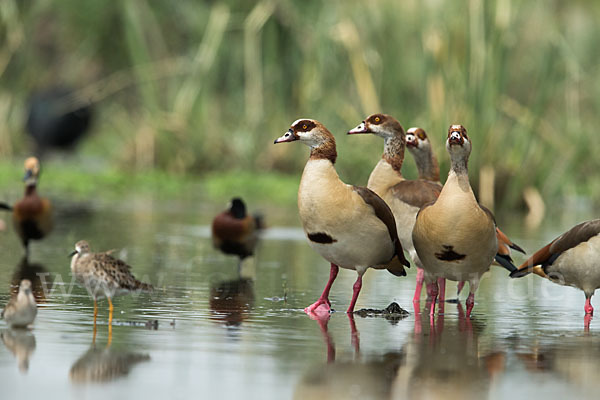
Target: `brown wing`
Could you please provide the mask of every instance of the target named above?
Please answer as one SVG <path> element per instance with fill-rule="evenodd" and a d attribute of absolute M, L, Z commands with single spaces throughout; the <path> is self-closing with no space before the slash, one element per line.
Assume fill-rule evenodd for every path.
<path fill-rule="evenodd" d="M 391 210 L 384 200 L 379 197 L 376 193 L 365 187 L 353 186 L 353 189 L 361 196 L 365 203 L 372 207 L 377 217 L 386 225 L 391 239 L 394 244 L 398 258 L 403 265 L 410 267 L 409 263 L 406 259 L 403 252 L 402 246 L 398 237 L 394 216 Z"/>
<path fill-rule="evenodd" d="M 550 248 L 550 252 L 553 254 L 561 253 L 582 243 L 587 241 L 592 237 L 598 235 L 600 232 L 600 219 L 595 219 L 597 220 L 586 221 L 575 226 L 553 241 Z"/>
<path fill-rule="evenodd" d="M 407 180 L 400 182 L 392 187 L 391 190 L 392 194 L 398 199 L 407 204 L 420 208 L 429 203 L 433 202 L 438 198 L 442 188 L 441 184 L 420 179 L 416 180 Z"/>
<path fill-rule="evenodd" d="M 511 274 L 511 277 L 519 277 L 524 276 L 531 272 L 535 266 L 539 265 L 550 264 L 563 252 L 568 250 L 588 240 L 592 237 L 600 234 L 600 219 L 587 221 L 577 225 L 540 249 L 521 265 L 515 273 Z"/>

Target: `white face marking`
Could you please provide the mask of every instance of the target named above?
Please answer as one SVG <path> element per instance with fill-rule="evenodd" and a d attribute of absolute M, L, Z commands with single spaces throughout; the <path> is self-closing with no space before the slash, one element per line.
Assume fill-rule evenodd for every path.
<path fill-rule="evenodd" d="M 365 128 L 365 122 L 363 121 L 356 127 L 350 130 L 349 133 L 359 133 L 364 132 Z"/>
<path fill-rule="evenodd" d="M 298 123 L 303 120 L 311 120 L 307 118 L 300 118 L 293 122 L 291 126 L 295 126 Z"/>
<path fill-rule="evenodd" d="M 407 134 L 406 135 L 406 141 L 409 142 L 415 141 L 416 137 L 411 133 Z"/>
<path fill-rule="evenodd" d="M 461 139 L 461 135 L 460 132 L 456 131 L 452 131 L 449 137 L 449 139 L 454 139 L 459 140 Z"/>

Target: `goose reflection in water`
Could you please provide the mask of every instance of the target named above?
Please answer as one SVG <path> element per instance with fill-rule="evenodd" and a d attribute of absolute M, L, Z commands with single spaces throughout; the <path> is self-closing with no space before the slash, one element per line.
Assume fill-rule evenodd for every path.
<path fill-rule="evenodd" d="M 121 348 L 117 349 L 112 348 L 109 343 L 105 348 L 99 348 L 93 343 L 89 350 L 80 357 L 72 366 L 69 373 L 70 380 L 75 383 L 108 382 L 128 375 L 131 369 L 138 363 L 150 360 L 150 356 L 146 354 L 131 352 Z"/>
<path fill-rule="evenodd" d="M 398 370 L 404 362 L 404 355 L 402 351 L 394 352 L 394 351 L 365 360 L 361 360 L 360 347 L 360 335 L 357 329 L 353 314 L 347 314 L 350 330 L 350 337 L 356 360 L 337 361 L 334 341 L 328 329 L 330 315 L 324 315 L 320 317 L 313 316 L 321 331 L 327 350 L 327 364 L 313 366 L 310 371 L 305 374 L 295 388 L 294 399 L 371 399 L 390 399 L 393 382 Z"/>
<path fill-rule="evenodd" d="M 424 331 L 416 331 L 398 351 L 392 351 L 382 355 L 369 355 L 360 353 L 360 336 L 352 316 L 349 316 L 351 341 L 355 355 L 355 360 L 337 362 L 334 341 L 328 330 L 329 317 L 316 319 L 323 336 L 327 351 L 327 364 L 315 366 L 301 379 L 296 388 L 294 398 L 299 399 L 444 399 L 479 399 L 488 397 L 492 384 L 504 371 L 507 357 L 503 351 L 491 351 L 482 357 L 478 337 L 485 327 L 476 320 L 466 319 L 461 305 L 458 305 L 460 318 L 444 321 L 444 315 L 439 315 L 432 325 L 428 324 L 430 316 L 426 313 L 415 313 L 415 319 L 425 318 Z"/>
<path fill-rule="evenodd" d="M 36 342 L 35 335 L 29 329 L 9 329 L 2 332 L 1 335 L 2 341 L 6 347 L 16 358 L 18 367 L 21 373 L 26 373 L 29 368 L 29 360 L 36 347 Z"/>
<path fill-rule="evenodd" d="M 227 326 L 238 326 L 249 317 L 255 299 L 254 286 L 253 280 L 249 278 L 241 278 L 237 279 L 221 281 L 211 284 L 209 303 L 211 311 L 211 319 L 223 323 Z"/>
<path fill-rule="evenodd" d="M 15 267 L 11 280 L 11 295 L 15 296 L 18 293 L 20 281 L 27 278 L 32 284 L 32 291 L 35 299 L 38 305 L 46 303 L 46 296 L 52 288 L 50 279 L 48 279 L 49 274 L 46 268 L 41 264 L 28 261 L 27 257 L 23 257 Z"/>
<path fill-rule="evenodd" d="M 541 375 L 548 374 L 553 381 L 562 380 L 572 385 L 573 397 L 596 398 L 600 390 L 600 381 L 597 374 L 600 369 L 600 337 L 587 334 L 580 336 L 570 337 L 570 332 L 556 337 L 550 342 L 542 344 L 537 344 L 525 350 L 516 350 L 517 357 L 529 372 L 535 375 Z"/>

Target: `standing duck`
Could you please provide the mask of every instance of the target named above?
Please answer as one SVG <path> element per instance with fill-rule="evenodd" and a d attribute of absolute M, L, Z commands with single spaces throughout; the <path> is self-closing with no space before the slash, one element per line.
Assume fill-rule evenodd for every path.
<path fill-rule="evenodd" d="M 423 206 L 417 216 L 412 236 L 415 249 L 423 265 L 428 294 L 432 299 L 430 314 L 433 315 L 435 311 L 435 300 L 438 294 L 438 286 L 436 278 L 444 278 L 456 281 L 470 281 L 470 292 L 466 302 L 467 308 L 467 316 L 470 316 L 474 303 L 474 296 L 482 275 L 486 272 L 493 261 L 498 250 L 495 221 L 491 212 L 478 203 L 470 186 L 467 167 L 471 146 L 466 129 L 461 125 L 451 125 L 448 131 L 446 147 L 451 159 L 451 168 L 446 182 L 437 200 L 431 204 Z"/>
<path fill-rule="evenodd" d="M 533 272 L 538 275 L 559 284 L 576 287 L 584 291 L 586 299 L 584 309 L 586 315 L 593 315 L 593 308 L 591 302 L 591 298 L 597 288 L 600 288 L 600 267 L 598 263 L 600 256 L 600 219 L 595 219 L 578 224 L 549 243 L 535 253 L 512 273 L 510 277 L 521 277 Z"/>
<path fill-rule="evenodd" d="M 371 173 L 368 182 L 367 187 L 375 192 L 385 200 L 393 212 L 399 237 L 417 267 L 417 283 L 412 302 L 419 302 L 424 276 L 422 266 L 412 241 L 412 232 L 417 213 L 422 206 L 436 200 L 443 186 L 438 182 L 434 182 L 425 179 L 407 180 L 403 177 L 401 170 L 404 159 L 404 154 L 407 141 L 404 130 L 400 123 L 393 117 L 385 114 L 372 114 L 354 129 L 350 130 L 347 134 L 374 134 L 384 139 L 384 149 L 382 157 Z M 444 281 L 439 281 L 440 285 L 444 286 Z"/>
<path fill-rule="evenodd" d="M 417 166 L 418 175 L 419 179 L 423 179 L 438 184 L 441 192 L 440 173 L 437 158 L 433 152 L 431 144 L 425 131 L 422 128 L 414 127 L 407 130 L 406 137 L 407 148 L 412 155 Z M 498 250 L 495 258 L 495 262 L 512 273 L 516 268 L 513 263 L 510 248 L 525 254 L 525 252 L 521 247 L 514 243 L 498 228 L 496 228 L 496 234 L 498 242 Z M 423 280 L 422 270 L 420 270 L 421 274 L 417 278 L 417 288 L 415 291 L 415 298 L 419 299 Z M 458 283 L 457 295 L 460 294 L 465 282 L 462 281 Z M 440 300 L 444 300 L 444 286 L 440 285 Z M 442 283 L 438 280 L 438 284 Z"/>
<path fill-rule="evenodd" d="M 213 219 L 212 226 L 212 236 L 213 246 L 226 254 L 238 255 L 239 259 L 239 267 L 245 258 L 253 255 L 255 247 L 258 241 L 259 230 L 263 228 L 262 217 L 247 215 L 246 206 L 242 199 L 237 197 L 232 199 L 229 208 L 219 214 Z"/>
<path fill-rule="evenodd" d="M 49 199 L 39 197 L 37 193 L 37 183 L 40 171 L 40 165 L 38 159 L 34 157 L 30 157 L 25 160 L 25 192 L 24 197 L 20 200 L 12 207 L 5 204 L 0 204 L 0 208 L 12 210 L 13 214 L 13 220 L 15 228 L 22 241 L 27 257 L 29 253 L 29 244 L 30 240 L 38 240 L 43 238 L 51 231 L 53 223 L 52 218 L 52 208 Z"/>
<path fill-rule="evenodd" d="M 294 122 L 289 130 L 282 136 L 275 140 L 274 144 L 299 141 L 310 147 L 311 151 L 302 176 L 298 193 L 298 204 L 301 221 L 311 247 L 331 263 L 329 280 L 321 296 L 316 302 L 305 309 L 306 313 L 311 314 L 320 307 L 330 311 L 329 291 L 340 267 L 357 271 L 358 277 L 353 287 L 353 296 L 347 312 L 352 314 L 362 285 L 362 277 L 368 268 L 385 269 L 397 276 L 406 276 L 404 266 L 410 266 L 404 256 L 402 246 L 397 233 L 393 214 L 385 202 L 376 194 L 367 188 L 345 184 L 339 178 L 334 166 L 337 156 L 335 139 L 326 127 L 316 120 L 301 119 Z"/>

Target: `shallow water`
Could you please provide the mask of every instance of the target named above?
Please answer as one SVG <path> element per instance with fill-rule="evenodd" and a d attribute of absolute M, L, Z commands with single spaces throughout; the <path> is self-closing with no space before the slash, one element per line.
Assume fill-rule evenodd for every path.
<path fill-rule="evenodd" d="M 600 388 L 596 375 L 600 364 L 600 321 L 591 321 L 590 332 L 584 332 L 583 293 L 575 289 L 562 287 L 532 276 L 518 280 L 508 279 L 505 271 L 495 266 L 483 279 L 471 320 L 464 319 L 461 305 L 445 303 L 444 312 L 431 322 L 428 315 L 413 310 L 414 268 L 406 278 L 397 278 L 384 271 L 368 271 L 357 307 L 384 308 L 394 300 L 411 313 L 403 320 L 387 320 L 381 317 L 350 318 L 343 312 L 333 313 L 328 321 L 312 321 L 301 310 L 318 297 L 329 275 L 328 264 L 310 249 L 300 229 L 291 226 L 297 219 L 271 221 L 255 257 L 244 265 L 241 279 L 237 272 L 237 260 L 212 250 L 209 234 L 210 217 L 220 206 L 189 207 L 185 204 L 134 201 L 125 206 L 58 203 L 57 227 L 50 237 L 33 245 L 29 266 L 21 263 L 22 250 L 10 229 L 0 235 L 0 305 L 9 300 L 11 288 L 24 275 L 42 276 L 43 284 L 36 287 L 40 310 L 32 331 L 11 331 L 1 321 L 0 376 L 2 398 L 21 396 L 51 398 L 189 398 L 297 399 L 508 398 L 558 398 L 595 396 Z M 157 286 L 155 293 L 116 298 L 112 342 L 108 345 L 108 304 L 101 300 L 97 340 L 92 344 L 93 303 L 82 288 L 72 284 L 67 255 L 77 240 L 86 238 L 95 250 L 117 249 L 117 254 L 131 264 L 136 276 Z M 517 242 L 531 252 L 583 218 L 570 217 L 532 233 L 524 232 L 517 223 L 502 227 Z M 333 308 L 344 311 L 350 300 L 355 272 L 341 270 L 331 294 Z M 455 283 L 448 284 L 447 298 L 455 297 Z"/>

